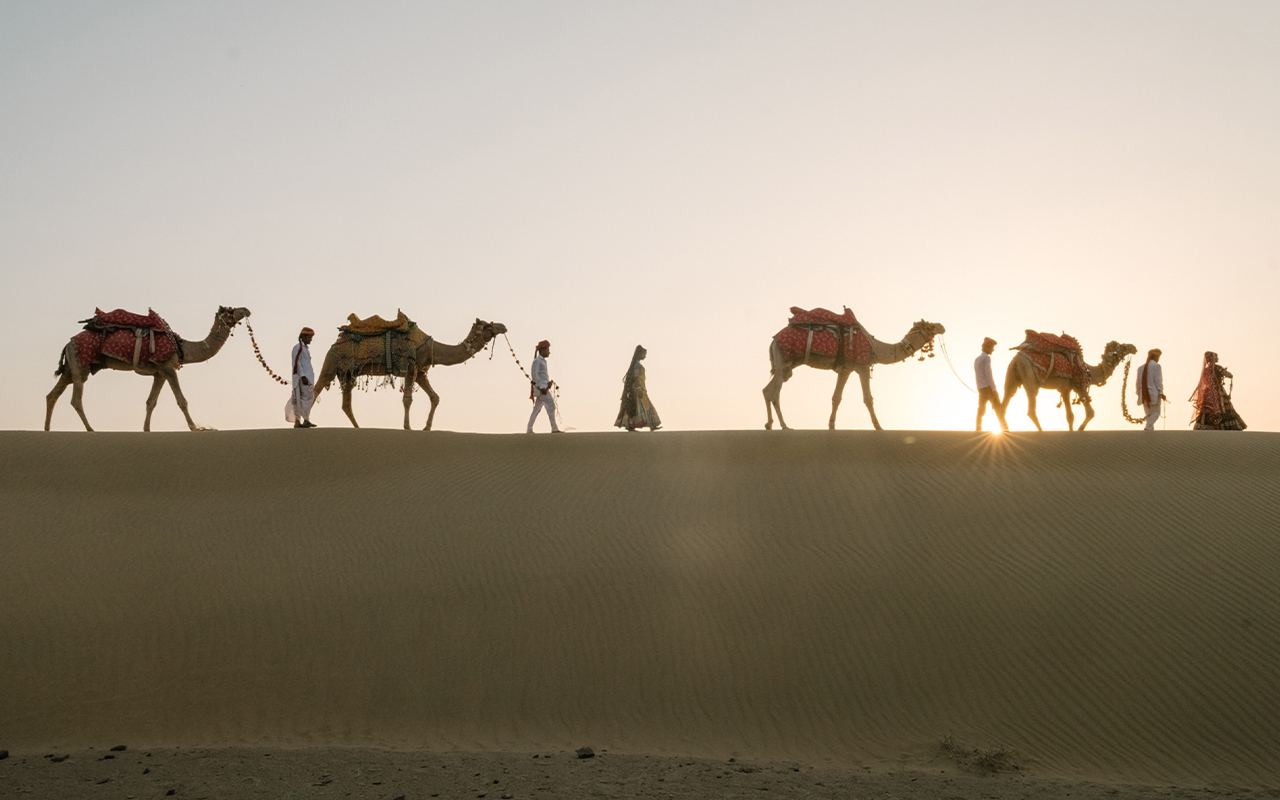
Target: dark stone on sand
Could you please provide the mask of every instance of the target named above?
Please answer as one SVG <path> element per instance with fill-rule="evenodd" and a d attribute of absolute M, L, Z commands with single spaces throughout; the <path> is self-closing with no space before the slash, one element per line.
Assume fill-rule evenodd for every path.
<path fill-rule="evenodd" d="M 585 759 L 592 758 L 596 755 L 591 747 L 581 747 L 576 752 L 578 759 Z"/>
<path fill-rule="evenodd" d="M 170 789 L 166 792 L 166 796 L 172 796 L 176 794 L 176 789 Z"/>
<path fill-rule="evenodd" d="M 5 750 L 0 750 L 0 760 L 7 759 L 9 755 L 9 751 Z"/>
<path fill-rule="evenodd" d="M 394 798 L 392 799 L 395 800 L 406 800 L 405 795 L 401 795 Z M 434 796 L 438 796 L 438 794 L 436 795 L 431 795 Z"/>
<path fill-rule="evenodd" d="M 109 749 L 114 752 L 122 752 L 127 750 L 127 746 L 122 744 L 114 746 Z"/>
<path fill-rule="evenodd" d="M 145 775 L 150 773 L 150 768 L 148 767 L 143 769 L 143 773 L 141 773 Z"/>
<path fill-rule="evenodd" d="M 104 754 L 100 760 L 111 760 L 115 759 L 115 756 L 110 754 Z"/>
<path fill-rule="evenodd" d="M 110 778 L 105 778 L 97 782 L 98 786 L 106 783 L 109 782 Z"/>
<path fill-rule="evenodd" d="M 61 755 L 55 755 L 51 757 L 51 761 L 57 763 L 66 761 L 69 757 L 68 753 Z"/>

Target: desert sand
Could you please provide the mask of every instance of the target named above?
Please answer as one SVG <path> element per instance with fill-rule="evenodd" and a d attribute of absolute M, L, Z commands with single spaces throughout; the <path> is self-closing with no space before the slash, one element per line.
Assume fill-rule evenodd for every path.
<path fill-rule="evenodd" d="M 512 436 L 330 429 L 156 434 L 0 432 L 0 749 L 0 795 L 25 790 L 119 797 L 144 768 L 187 770 L 137 787 L 138 798 L 181 784 L 213 796 L 397 796 L 407 792 L 368 779 L 368 769 L 441 771 L 451 784 L 414 784 L 408 796 L 477 796 L 471 773 L 528 772 L 516 797 L 535 797 L 545 763 L 561 770 L 540 796 L 759 796 L 765 776 L 778 796 L 1051 796 L 1223 791 L 1280 787 L 1280 434 L 1200 432 L 983 435 L 933 432 L 734 432 Z M 588 763 L 572 757 L 585 744 L 602 754 Z M 100 757 L 117 742 L 130 749 L 105 762 Z"/>

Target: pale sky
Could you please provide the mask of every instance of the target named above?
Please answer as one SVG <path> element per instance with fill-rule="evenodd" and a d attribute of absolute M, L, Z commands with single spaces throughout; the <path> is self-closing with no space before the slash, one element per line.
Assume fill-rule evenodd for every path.
<path fill-rule="evenodd" d="M 1271 342 L 1280 292 L 1280 2 L 849 2 L 65 3 L 9 1 L 0 6 L 0 279 L 5 301 L 3 428 L 39 429 L 60 350 L 95 308 L 155 309 L 185 338 L 202 339 L 219 304 L 247 307 L 269 364 L 283 371 L 300 326 L 317 328 L 316 367 L 348 314 L 407 314 L 441 341 L 459 342 L 476 316 L 503 322 L 526 365 L 539 338 L 552 340 L 551 374 L 561 385 L 565 424 L 579 430 L 610 430 L 632 348 L 646 345 L 650 396 L 671 430 L 761 427 L 768 343 L 794 306 L 850 307 L 876 337 L 896 342 L 918 318 L 944 323 L 951 361 L 968 384 L 983 335 L 995 337 L 998 377 L 1026 328 L 1076 335 L 1092 363 L 1110 338 L 1163 349 L 1170 430 L 1186 430 L 1203 351 L 1212 348 L 1235 374 L 1236 407 L 1253 430 L 1280 430 L 1280 376 Z M 197 422 L 222 429 L 282 426 L 287 393 L 258 366 L 242 328 L 215 359 L 179 373 Z M 497 355 L 429 373 L 442 399 L 436 429 L 517 433 L 528 417 L 527 385 L 500 339 Z M 975 400 L 940 357 L 875 368 L 872 385 L 881 422 L 891 429 L 971 429 Z M 150 379 L 103 371 L 86 384 L 85 409 L 98 430 L 140 430 Z M 824 428 L 835 374 L 801 368 L 783 390 L 783 409 L 793 427 Z M 383 390 L 354 398 L 362 426 L 399 427 L 400 395 Z M 1119 373 L 1094 393 L 1096 429 L 1122 428 Z M 870 428 L 855 381 L 850 383 L 838 427 Z M 312 417 L 322 427 L 348 425 L 335 392 L 324 394 Z M 152 428 L 186 428 L 167 389 Z M 1055 396 L 1040 395 L 1045 429 L 1066 430 Z M 54 415 L 55 430 L 82 429 L 66 394 Z M 1021 396 L 1009 408 L 1014 429 L 1029 429 Z M 419 393 L 413 425 L 425 424 L 428 402 Z"/>

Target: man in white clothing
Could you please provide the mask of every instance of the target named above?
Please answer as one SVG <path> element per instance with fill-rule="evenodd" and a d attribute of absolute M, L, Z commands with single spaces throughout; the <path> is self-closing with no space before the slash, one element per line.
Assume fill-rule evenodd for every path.
<path fill-rule="evenodd" d="M 552 433 L 559 433 L 556 417 L 555 401 L 551 389 L 555 382 L 550 381 L 546 359 L 550 354 L 550 342 L 542 339 L 536 346 L 536 354 L 531 367 L 531 383 L 530 398 L 534 403 L 533 410 L 528 422 L 527 433 L 533 433 L 533 426 L 544 406 L 551 424 Z"/>
<path fill-rule="evenodd" d="M 978 394 L 978 406 L 975 431 L 982 431 L 983 418 L 988 404 L 994 409 L 1002 429 L 1007 429 L 997 387 L 992 373 L 990 356 L 997 342 L 989 337 L 985 337 L 982 347 L 982 351 L 974 363 L 975 376 Z"/>
<path fill-rule="evenodd" d="M 1161 415 L 1161 401 L 1167 399 L 1163 393 L 1162 369 L 1158 361 L 1163 352 L 1159 349 L 1153 349 L 1149 351 L 1147 361 L 1139 367 L 1137 372 L 1135 386 L 1139 402 L 1144 406 L 1146 417 L 1145 431 L 1153 431 L 1156 422 Z"/>
<path fill-rule="evenodd" d="M 286 410 L 286 421 L 292 421 L 295 428 L 317 428 L 309 419 L 309 414 L 314 401 L 314 386 L 315 378 L 309 350 L 309 346 L 314 336 L 313 328 L 305 327 L 300 331 L 298 344 L 294 347 L 291 355 L 292 369 L 292 393 L 290 403 Z"/>

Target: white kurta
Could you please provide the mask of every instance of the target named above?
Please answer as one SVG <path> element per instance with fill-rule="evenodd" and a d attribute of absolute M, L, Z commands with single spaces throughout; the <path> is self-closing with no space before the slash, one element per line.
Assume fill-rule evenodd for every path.
<path fill-rule="evenodd" d="M 994 389 L 996 386 L 992 373 L 990 354 L 983 352 L 975 359 L 974 366 L 977 389 L 990 388 Z"/>
<path fill-rule="evenodd" d="M 1162 370 L 1159 362 L 1145 362 L 1138 369 L 1135 381 L 1135 390 L 1140 404 L 1142 400 L 1142 386 L 1146 381 L 1149 396 L 1153 402 L 1144 406 L 1146 421 L 1144 429 L 1149 431 L 1154 430 L 1156 421 L 1161 417 L 1161 405 L 1160 398 L 1163 393 Z M 1152 369 L 1147 370 L 1147 363 Z"/>
<path fill-rule="evenodd" d="M 314 401 L 314 383 L 315 379 L 309 349 L 303 342 L 299 341 L 295 346 L 291 355 L 291 362 L 293 366 L 291 397 L 285 408 L 285 418 L 287 422 L 293 423 L 309 421 L 309 414 Z M 305 385 L 300 378 L 306 377 Z"/>
<path fill-rule="evenodd" d="M 554 397 L 550 389 L 550 380 L 546 361 L 544 357 L 540 354 L 535 357 L 531 366 L 531 378 L 533 385 L 534 406 L 527 427 L 527 432 L 532 434 L 534 422 L 545 407 L 553 432 L 559 431 L 555 415 L 556 411 Z"/>

